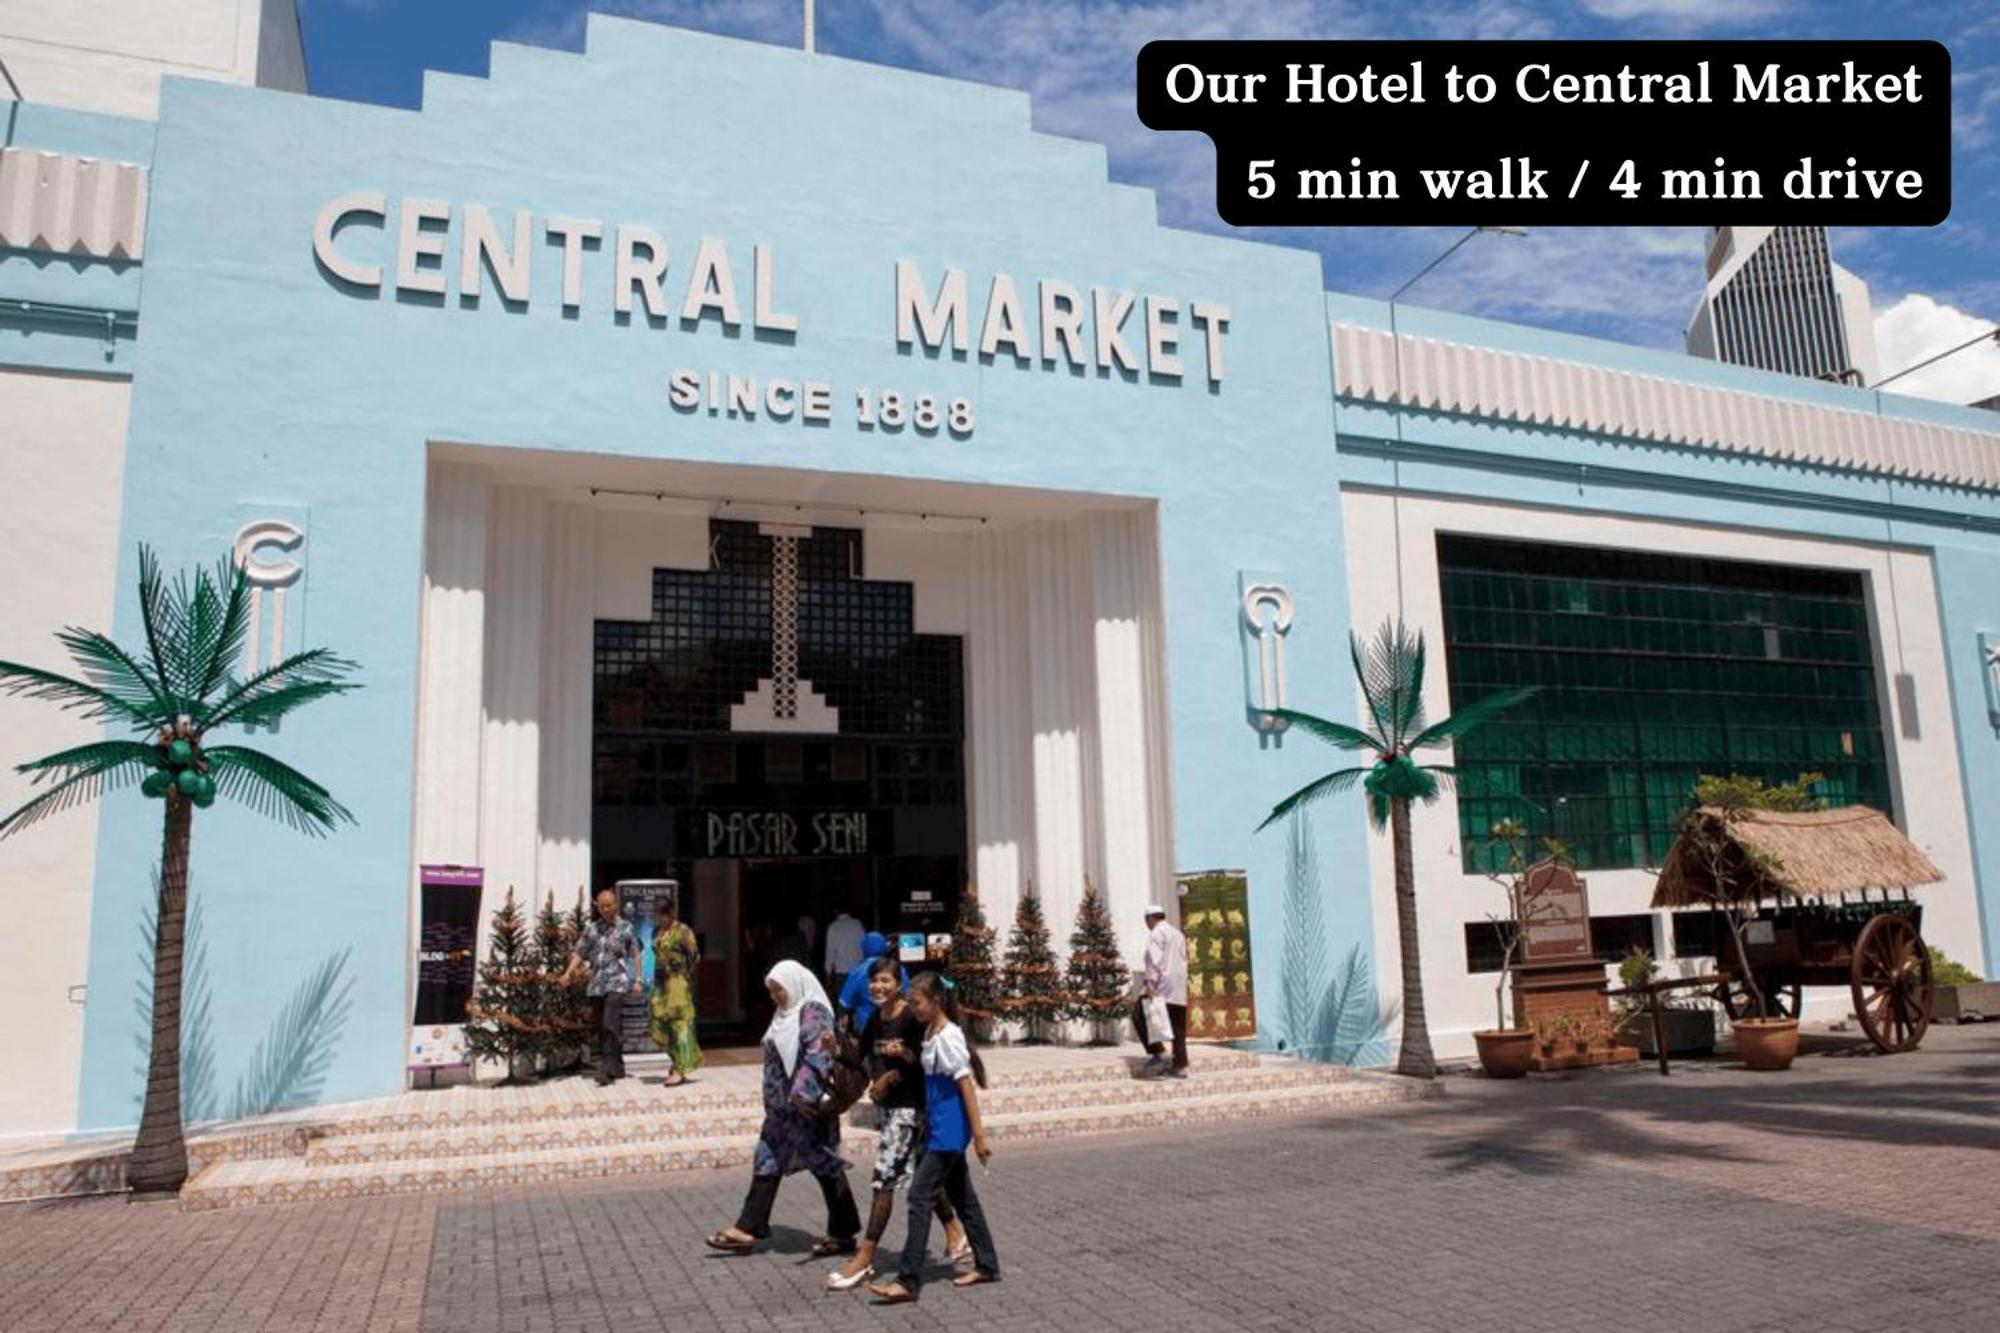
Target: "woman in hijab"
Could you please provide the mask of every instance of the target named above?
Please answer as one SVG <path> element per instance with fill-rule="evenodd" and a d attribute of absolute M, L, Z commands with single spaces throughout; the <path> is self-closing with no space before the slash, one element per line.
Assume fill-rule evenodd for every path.
<path fill-rule="evenodd" d="M 813 1258 L 853 1255 L 861 1223 L 839 1151 L 839 1117 L 815 1114 L 826 1092 L 826 1078 L 835 1055 L 834 1014 L 822 986 L 805 965 L 788 959 L 773 967 L 765 979 L 776 1012 L 763 1037 L 763 1097 L 765 1116 L 755 1152 L 752 1182 L 736 1224 L 707 1237 L 708 1246 L 745 1254 L 769 1237 L 769 1217 L 781 1178 L 803 1168 L 819 1181 L 828 1209 L 826 1232 L 810 1251 Z"/>

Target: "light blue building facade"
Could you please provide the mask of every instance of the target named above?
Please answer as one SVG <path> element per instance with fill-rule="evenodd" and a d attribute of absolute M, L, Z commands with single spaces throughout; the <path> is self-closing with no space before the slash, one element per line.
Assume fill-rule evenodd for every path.
<path fill-rule="evenodd" d="M 490 908 L 647 871 L 679 878 L 718 963 L 704 1010 L 734 1020 L 776 908 L 825 928 L 839 907 L 921 934 L 969 879 L 999 923 L 1032 891 L 1063 938 L 1088 878 L 1136 955 L 1139 910 L 1186 872 L 1228 867 L 1247 877 L 1252 1020 L 1257 1041 L 1329 1059 L 1383 1061 L 1393 1043 L 1397 960 L 1386 850 L 1355 799 L 1327 801 L 1300 827 L 1253 833 L 1273 802 L 1341 757 L 1256 723 L 1268 703 L 1354 717 L 1346 637 L 1399 612 L 1433 639 L 1432 712 L 1446 711 L 1477 639 L 1447 588 L 1518 575 L 1580 589 L 1563 552 L 1642 552 L 1626 585 L 1749 588 L 1834 618 L 1857 605 L 1871 698 L 1826 726 L 1853 792 L 1883 801 L 1947 876 L 1926 894 L 1927 935 L 1978 969 L 1995 956 L 2000 752 L 1987 637 L 2000 637 L 2000 477 L 1986 415 L 1426 310 L 1386 306 L 1322 292 L 1315 255 L 1159 227 L 1150 193 L 1108 182 L 1102 148 L 1034 133 L 1025 95 L 596 16 L 583 54 L 496 45 L 488 79 L 432 75 L 417 113 L 172 79 L 154 124 L 20 104 L 9 113 L 9 152 L 132 163 L 145 174 L 141 257 L 7 239 L 0 300 L 38 303 L 0 321 L 8 393 L 115 391 L 116 485 L 23 471 L 68 486 L 38 541 L 96 543 L 104 601 L 62 616 L 135 638 L 138 545 L 181 567 L 235 547 L 274 576 L 256 651 L 326 644 L 361 663 L 364 687 L 258 738 L 349 805 L 357 823 L 318 843 L 222 802 L 194 828 L 189 1110 L 196 1119 L 386 1094 L 406 1084 L 424 863 L 482 866 Z M 9 878 L 24 898 L 61 879 L 61 912 L 29 933 L 87 932 L 70 952 L 10 969 L 64 1020 L 23 1053 L 50 1071 L 0 1133 L 117 1129 L 136 1121 L 146 1033 L 143 956 L 159 809 L 128 791 L 11 840 Z M 1457 797 L 1417 817 L 1427 987 L 1441 1047 L 1458 1052 L 1492 1012 L 1475 938 L 1491 904 Z M 1565 758 L 1542 736 L 1531 808 L 1599 811 L 1544 831 L 1594 840 L 1593 911 L 1645 917 L 1646 796 L 1588 736 Z M 850 807 L 874 820 L 868 868 L 851 845 L 747 844 L 709 830 Z M 729 574 L 741 542 L 756 625 L 729 629 L 705 577 Z M 676 657 L 733 635 L 757 669 L 721 685 Z M 5 612 L 8 656 L 57 627 L 25 608 Z M 19 417 L 8 451 L 59 450 L 47 421 Z M 1679 952 L 1665 918 L 1640 928 L 1663 959 Z M 1813 570 L 1817 582 L 1759 584 L 1757 570 Z M 1791 661 L 1791 622 L 1755 641 Z"/>

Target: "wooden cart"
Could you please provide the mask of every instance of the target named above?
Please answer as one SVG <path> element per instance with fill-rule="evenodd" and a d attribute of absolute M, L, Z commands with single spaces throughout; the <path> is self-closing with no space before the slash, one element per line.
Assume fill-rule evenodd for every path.
<path fill-rule="evenodd" d="M 1915 1049 L 1930 1023 L 1933 1010 L 1933 981 L 1929 953 L 1921 938 L 1921 904 L 1909 899 L 1864 900 L 1811 901 L 1776 907 L 1751 923 L 1746 949 L 1753 974 L 1773 1016 L 1798 1017 L 1804 986 L 1846 986 L 1851 992 L 1854 1011 L 1868 1037 L 1884 1053 Z M 1732 1019 L 1752 1017 L 1753 1006 L 1727 938 L 1727 924 L 1717 921 L 1717 998 Z"/>
<path fill-rule="evenodd" d="M 1754 1006 L 1718 898 L 1756 903 L 1756 915 L 1746 928 L 1745 950 L 1751 975 L 1772 1016 L 1798 1017 L 1804 986 L 1846 986 L 1862 1029 L 1879 1050 L 1890 1053 L 1915 1049 L 1932 1019 L 1934 993 L 1930 953 L 1921 936 L 1922 907 L 1909 890 L 1944 878 L 1883 814 L 1867 807 L 1854 807 L 1795 813 L 1750 811 L 1724 819 L 1721 811 L 1704 811 L 1738 851 L 1754 853 L 1721 863 L 1728 882 L 1717 888 L 1715 872 L 1682 841 L 1676 843 L 1654 893 L 1654 907 L 1710 907 L 1715 913 L 1716 997 L 1732 1019 L 1751 1017 Z"/>

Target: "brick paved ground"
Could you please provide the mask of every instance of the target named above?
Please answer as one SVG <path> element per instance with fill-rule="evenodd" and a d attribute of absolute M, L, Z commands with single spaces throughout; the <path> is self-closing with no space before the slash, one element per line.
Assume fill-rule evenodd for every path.
<path fill-rule="evenodd" d="M 732 1217 L 743 1182 L 734 1171 L 606 1181 L 589 1186 L 246 1209 L 203 1215 L 110 1202 L 0 1209 L 0 1325 L 10 1329 L 377 1329 L 474 1330 L 963 1328 L 968 1330 L 1301 1328 L 1483 1330 L 1971 1330 L 1991 1327 L 2000 1227 L 2000 1027 L 1935 1029 L 1921 1053 L 1884 1060 L 1841 1038 L 1816 1040 L 1791 1075 L 1759 1076 L 1721 1066 L 1680 1066 L 1671 1080 L 1634 1070 L 1512 1085 L 1453 1079 L 1445 1102 L 1382 1117 L 1275 1122 L 1146 1140 L 1123 1137 L 1008 1149 L 980 1184 L 996 1228 L 1007 1280 L 968 1292 L 933 1285 L 919 1307 L 883 1310 L 816 1290 L 823 1265 L 802 1262 L 819 1201 L 808 1179 L 789 1182 L 779 1201 L 774 1253 L 709 1257 L 697 1237 Z"/>

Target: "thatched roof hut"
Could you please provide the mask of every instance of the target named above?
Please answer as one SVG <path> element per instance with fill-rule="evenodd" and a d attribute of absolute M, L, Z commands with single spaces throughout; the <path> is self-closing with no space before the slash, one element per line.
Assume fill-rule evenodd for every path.
<path fill-rule="evenodd" d="M 1710 834 L 1720 833 L 1724 841 L 1719 875 L 1690 846 L 1688 832 L 1675 842 L 1660 875 L 1650 904 L 1655 908 L 1701 907 L 1711 904 L 1710 883 L 1721 878 L 1726 900 L 1765 899 L 1781 895 L 1820 897 L 1862 890 L 1902 890 L 1943 880 L 1942 872 L 1880 812 L 1864 805 L 1805 812 L 1741 811 L 1726 819 L 1720 809 L 1702 808 Z"/>

